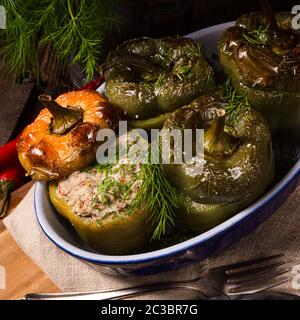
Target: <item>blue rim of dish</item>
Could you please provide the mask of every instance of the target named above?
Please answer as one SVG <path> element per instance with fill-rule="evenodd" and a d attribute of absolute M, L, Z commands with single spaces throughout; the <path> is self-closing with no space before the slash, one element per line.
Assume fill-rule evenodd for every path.
<path fill-rule="evenodd" d="M 34 205 L 37 219 L 41 228 L 48 238 L 58 247 L 69 254 L 78 258 L 92 263 L 106 265 L 125 265 L 151 262 L 151 261 L 179 255 L 181 253 L 200 245 L 205 242 L 223 234 L 236 226 L 236 224 L 244 220 L 250 215 L 256 211 L 264 207 L 274 198 L 279 194 L 295 179 L 300 175 L 300 159 L 282 180 L 278 183 L 269 191 L 254 203 L 219 225 L 202 234 L 178 244 L 162 249 L 145 253 L 122 256 L 117 256 L 103 255 L 83 250 L 74 245 L 70 244 L 56 234 L 47 228 L 47 221 L 44 219 L 43 210 L 37 202 L 37 193 L 41 194 L 43 186 L 44 188 L 46 183 L 38 182 L 36 183 L 34 196 Z M 209 33 L 210 30 L 215 27 L 221 28 L 233 23 L 230 22 L 203 29 L 200 31 Z M 186 37 L 191 37 L 199 35 L 199 30 L 189 35 Z"/>

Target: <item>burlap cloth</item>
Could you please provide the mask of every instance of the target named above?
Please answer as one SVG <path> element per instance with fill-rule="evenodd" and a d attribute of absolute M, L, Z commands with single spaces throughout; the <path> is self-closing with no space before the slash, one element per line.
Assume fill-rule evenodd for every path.
<path fill-rule="evenodd" d="M 176 271 L 167 272 L 151 276 L 113 276 L 101 273 L 99 269 L 76 259 L 56 247 L 43 233 L 37 222 L 34 210 L 34 188 L 32 188 L 16 209 L 4 221 L 5 226 L 22 249 L 48 276 L 62 291 L 86 291 L 119 288 L 160 281 L 171 281 L 195 278 L 201 273 L 199 264 L 194 264 Z M 216 266 L 258 256 L 282 252 L 291 260 L 294 265 L 300 264 L 300 184 L 287 201 L 275 214 L 248 236 L 243 238 L 233 246 L 219 254 L 208 259 L 209 266 Z M 197 298 L 197 294 L 193 292 L 174 290 L 140 296 L 144 299 L 186 299 Z M 293 289 L 290 281 L 276 288 L 276 290 L 300 295 L 300 290 Z"/>

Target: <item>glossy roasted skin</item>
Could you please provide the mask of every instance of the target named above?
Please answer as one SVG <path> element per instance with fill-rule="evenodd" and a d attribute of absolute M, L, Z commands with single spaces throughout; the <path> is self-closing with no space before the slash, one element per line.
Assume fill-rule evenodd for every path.
<path fill-rule="evenodd" d="M 144 38 L 130 40 L 122 44 L 113 52 L 108 57 L 106 63 L 101 67 L 105 72 L 106 84 L 105 89 L 105 93 L 110 102 L 122 109 L 128 119 L 139 120 L 143 120 L 157 116 L 163 113 L 172 111 L 181 106 L 189 103 L 197 96 L 210 92 L 214 89 L 213 72 L 211 68 L 202 56 L 201 51 L 200 44 L 186 38 L 176 38 L 169 37 L 160 39 Z M 156 127 L 161 125 L 160 117 L 150 121 L 150 125 Z M 138 123 L 139 127 L 143 127 L 144 123 Z M 149 122 L 146 122 L 145 127 L 149 127 Z"/>
<path fill-rule="evenodd" d="M 49 194 L 51 202 L 61 216 L 62 216 L 70 222 L 80 237 L 82 239 L 88 243 L 93 248 L 100 253 L 112 255 L 118 255 L 131 254 L 139 250 L 144 249 L 149 242 L 151 237 L 151 230 L 149 228 L 147 221 L 147 213 L 143 210 L 137 210 L 130 214 L 126 213 L 120 214 L 113 218 L 107 217 L 100 222 L 88 217 L 82 217 L 73 212 L 72 208 L 66 203 L 66 201 L 57 194 L 57 182 L 49 182 Z"/>
<path fill-rule="evenodd" d="M 277 30 L 275 36 L 272 32 L 271 28 L 266 26 L 263 16 L 259 13 L 247 14 L 238 19 L 235 26 L 225 31 L 219 43 L 220 60 L 222 66 L 239 93 L 247 95 L 249 102 L 264 115 L 268 122 L 272 131 L 281 134 L 288 133 L 289 137 L 293 135 L 297 136 L 300 124 L 300 42 L 299 31 L 292 29 L 291 23 L 292 15 L 288 13 L 277 13 L 275 16 L 277 23 Z"/>
<path fill-rule="evenodd" d="M 273 179 L 274 169 L 274 163 L 272 151 L 270 134 L 266 122 L 256 110 L 245 106 L 237 113 L 229 115 L 224 112 L 229 101 L 218 95 L 198 97 L 191 104 L 175 111 L 164 124 L 164 128 L 199 129 L 204 129 L 204 153 L 203 158 L 197 156 L 194 161 L 181 164 L 174 164 L 164 165 L 169 180 L 175 185 L 179 193 L 181 206 L 179 212 L 189 228 L 197 232 L 203 232 L 224 221 L 252 202 L 261 195 Z M 174 147 L 171 152 L 174 154 Z"/>
<path fill-rule="evenodd" d="M 96 136 L 99 129 L 104 128 L 110 128 L 115 129 L 118 123 L 119 117 L 117 111 L 109 104 L 105 98 L 95 91 L 76 91 L 63 94 L 55 100 L 61 107 L 73 107 L 78 109 L 82 114 L 82 119 L 75 124 L 70 130 L 61 134 L 53 133 L 51 128 L 52 120 L 52 115 L 46 108 L 42 110 L 33 123 L 27 126 L 21 134 L 17 144 L 17 148 L 20 162 L 31 177 L 36 180 L 51 180 L 60 178 L 85 167 L 95 160 L 96 149 L 100 145 L 96 140 Z"/>

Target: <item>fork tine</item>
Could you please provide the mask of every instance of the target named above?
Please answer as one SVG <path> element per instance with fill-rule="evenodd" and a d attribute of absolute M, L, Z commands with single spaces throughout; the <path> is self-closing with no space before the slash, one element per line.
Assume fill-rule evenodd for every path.
<path fill-rule="evenodd" d="M 262 282 L 270 281 L 272 279 L 280 275 L 282 275 L 290 271 L 292 269 L 289 267 L 279 267 L 272 269 L 271 269 L 267 272 L 255 274 L 252 274 L 251 277 L 246 277 L 242 278 L 235 282 L 233 281 L 229 282 L 225 282 L 229 285 L 235 286 L 238 287 L 238 286 L 256 284 Z"/>
<path fill-rule="evenodd" d="M 281 268 L 287 265 L 289 263 L 285 260 L 284 260 L 273 263 L 246 270 L 241 271 L 234 274 L 230 273 L 232 274 L 227 275 L 227 283 L 231 283 L 231 284 L 236 283 L 245 282 L 244 281 L 257 278 L 266 275 L 270 276 L 270 272 L 272 272 L 272 270 L 276 270 L 281 267 Z"/>
<path fill-rule="evenodd" d="M 240 288 L 239 290 L 229 289 L 232 291 L 226 291 L 226 295 L 228 296 L 239 295 L 244 295 L 258 293 L 268 290 L 287 282 L 291 280 L 291 277 L 284 277 L 286 278 L 279 277 L 281 278 L 276 279 L 275 278 L 273 282 L 265 283 L 264 285 L 255 287 L 250 287 L 242 289 Z"/>
<path fill-rule="evenodd" d="M 219 271 L 223 270 L 225 271 L 227 275 L 238 273 L 242 271 L 244 268 L 244 270 L 248 269 L 269 263 L 270 262 L 275 262 L 275 260 L 279 260 L 283 258 L 285 254 L 276 254 L 278 255 L 273 255 L 265 257 L 255 259 L 247 260 L 240 262 L 213 268 L 212 271 Z"/>
<path fill-rule="evenodd" d="M 231 295 L 240 295 L 256 293 L 273 288 L 274 287 L 291 280 L 291 275 L 287 276 L 283 276 L 285 275 L 290 271 L 290 267 L 285 269 L 281 269 L 276 272 L 275 272 L 268 277 L 266 277 L 259 279 L 250 281 L 246 281 L 246 282 L 239 285 L 235 286 L 230 285 L 225 287 L 226 294 Z"/>

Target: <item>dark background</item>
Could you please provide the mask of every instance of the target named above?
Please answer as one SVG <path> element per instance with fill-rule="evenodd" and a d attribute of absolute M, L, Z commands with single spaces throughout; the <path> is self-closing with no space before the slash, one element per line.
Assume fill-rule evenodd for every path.
<path fill-rule="evenodd" d="M 208 26 L 234 20 L 242 14 L 255 11 L 260 11 L 260 0 L 152 0 L 106 0 L 121 19 L 119 30 L 108 34 L 104 42 L 103 61 L 109 51 L 125 40 L 135 37 L 144 36 L 160 37 L 170 35 L 184 35 Z M 72 90 L 83 85 L 84 77 L 80 65 L 70 65 L 62 76 L 58 78 L 47 71 L 46 78 L 41 86 L 37 87 L 34 80 L 28 80 L 16 86 L 8 80 L 0 80 L 0 145 L 17 136 L 22 129 L 35 118 L 42 107 L 37 100 L 38 94 L 42 92 L 50 94 L 55 97 L 60 93 Z M 274 11 L 290 11 L 297 1 L 285 0 L 270 0 Z"/>
<path fill-rule="evenodd" d="M 185 34 L 205 27 L 224 22 L 234 20 L 242 14 L 255 11 L 260 11 L 260 0 L 163 0 L 120 0 L 118 1 L 110 1 L 113 7 L 121 16 L 123 23 L 121 30 L 121 38 L 124 39 L 142 35 L 158 37 L 168 35 Z M 282 0 L 270 0 L 274 11 L 290 11 L 295 4 L 300 4 L 300 1 Z"/>

